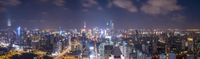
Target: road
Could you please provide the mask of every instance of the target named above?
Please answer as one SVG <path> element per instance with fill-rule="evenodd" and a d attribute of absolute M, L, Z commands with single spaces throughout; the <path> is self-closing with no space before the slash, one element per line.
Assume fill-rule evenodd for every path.
<path fill-rule="evenodd" d="M 54 58 L 56 59 L 60 59 L 60 57 L 64 56 L 68 51 L 69 53 L 71 49 L 72 48 L 68 46 L 67 48 L 56 57 Z"/>

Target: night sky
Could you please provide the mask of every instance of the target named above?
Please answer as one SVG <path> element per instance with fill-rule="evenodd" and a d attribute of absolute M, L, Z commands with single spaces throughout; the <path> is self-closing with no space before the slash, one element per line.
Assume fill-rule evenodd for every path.
<path fill-rule="evenodd" d="M 119 29 L 126 28 L 200 28 L 200 3 L 199 5 L 200 0 L 0 0 L 0 29 L 6 27 L 7 25 L 7 20 L 10 19 L 12 24 L 12 27 L 22 26 L 30 28 L 57 28 L 61 27 L 66 28 L 79 28 L 83 27 L 84 20 L 87 24 L 87 26 L 91 28 L 96 27 L 104 28 L 106 26 L 106 22 L 110 20 L 114 21 L 115 27 L 115 28 Z"/>

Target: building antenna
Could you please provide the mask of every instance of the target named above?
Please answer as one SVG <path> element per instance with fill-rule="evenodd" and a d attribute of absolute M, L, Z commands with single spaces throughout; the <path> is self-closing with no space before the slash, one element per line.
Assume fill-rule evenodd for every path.
<path fill-rule="evenodd" d="M 87 24 L 85 20 L 84 22 L 84 29 L 88 28 L 87 27 Z"/>
<path fill-rule="evenodd" d="M 7 26 L 10 27 L 12 26 L 10 17 L 7 21 Z"/>

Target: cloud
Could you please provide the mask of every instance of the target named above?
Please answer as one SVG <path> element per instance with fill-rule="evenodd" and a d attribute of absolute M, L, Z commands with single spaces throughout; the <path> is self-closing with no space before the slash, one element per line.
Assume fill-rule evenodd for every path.
<path fill-rule="evenodd" d="M 126 10 L 132 12 L 137 12 L 138 10 L 134 4 L 133 4 L 131 0 L 113 0 L 109 1 L 112 2 L 108 4 L 110 8 L 112 5 L 113 5 Z"/>
<path fill-rule="evenodd" d="M 141 6 L 138 6 L 134 5 L 133 1 L 131 0 L 106 0 L 110 3 L 107 4 L 110 9 L 111 7 L 115 6 L 119 8 L 123 9 L 130 12 L 134 12 L 132 13 L 140 11 L 146 14 L 155 15 L 159 15 L 163 14 L 162 15 L 170 13 L 175 11 L 179 11 L 183 8 L 177 4 L 177 0 L 146 0 L 148 1 Z M 92 8 L 96 8 L 98 10 L 103 10 L 103 8 L 99 3 L 97 0 L 80 0 L 81 2 L 82 8 L 83 6 L 82 10 L 84 11 L 88 11 Z M 6 9 L 6 6 L 16 6 L 21 4 L 22 2 L 19 0 L 0 0 L 0 11 L 2 11 Z M 64 6 L 66 2 L 66 0 L 38 0 L 42 2 L 47 2 L 55 4 L 57 6 Z"/>
<path fill-rule="evenodd" d="M 48 2 L 50 0 L 38 0 L 41 2 Z"/>
<path fill-rule="evenodd" d="M 2 12 L 6 10 L 6 6 L 16 6 L 21 4 L 20 0 L 0 0 L 0 12 Z"/>
<path fill-rule="evenodd" d="M 4 5 L 5 6 L 16 6 L 21 4 L 21 1 L 19 0 L 0 0 L 0 4 Z"/>
<path fill-rule="evenodd" d="M 65 2 L 64 0 L 54 0 L 54 2 L 53 3 L 58 6 L 64 6 Z"/>
<path fill-rule="evenodd" d="M 0 12 L 1 12 L 5 11 L 5 7 L 1 4 L 0 5 Z"/>
<path fill-rule="evenodd" d="M 4 5 L 0 0 L 0 12 L 4 11 L 5 9 Z"/>
<path fill-rule="evenodd" d="M 119 8 L 121 8 L 127 11 L 135 13 L 133 12 L 137 12 L 140 11 L 145 13 L 146 14 L 155 15 L 159 15 L 163 14 L 161 15 L 167 14 L 173 12 L 182 10 L 182 7 L 177 4 L 177 0 L 146 0 L 148 1 L 141 6 L 138 6 L 134 4 L 132 0 L 108 0 L 108 4 L 107 4 L 110 9 L 111 7 L 115 6 Z M 102 9 L 96 0 L 81 0 L 83 1 L 82 5 L 85 9 L 86 7 L 85 11 L 86 9 L 90 8 L 95 7 L 100 10 Z"/>
<path fill-rule="evenodd" d="M 47 2 L 51 4 L 51 3 L 57 6 L 64 6 L 66 1 L 67 0 L 38 0 L 41 2 L 45 2 L 46 3 Z"/>
<path fill-rule="evenodd" d="M 145 4 L 141 7 L 141 11 L 148 14 L 154 15 L 167 14 L 171 12 L 178 11 L 180 11 L 182 9 L 181 6 L 177 5 L 177 0 L 148 0 L 146 4 Z"/>
<path fill-rule="evenodd" d="M 16 0 L 8 0 L 10 5 L 15 6 L 16 6 L 22 3 L 20 2 L 22 1 Z"/>
<path fill-rule="evenodd" d="M 82 0 L 82 4 L 83 10 L 81 10 L 85 12 L 89 11 L 90 8 L 96 8 L 98 10 L 103 10 L 103 9 L 96 0 Z"/>
<path fill-rule="evenodd" d="M 82 5 L 82 6 L 87 8 L 92 7 L 98 5 L 97 1 L 95 0 L 83 0 Z"/>

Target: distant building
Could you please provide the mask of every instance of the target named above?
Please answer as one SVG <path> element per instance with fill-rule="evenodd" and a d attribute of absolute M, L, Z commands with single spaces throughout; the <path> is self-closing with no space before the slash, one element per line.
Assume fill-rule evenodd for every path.
<path fill-rule="evenodd" d="M 107 29 L 114 29 L 114 24 L 112 20 L 110 20 L 106 23 Z"/>
<path fill-rule="evenodd" d="M 147 56 L 146 59 L 152 59 L 152 57 L 151 56 Z"/>
<path fill-rule="evenodd" d="M 137 59 L 146 59 L 147 57 L 147 55 L 143 53 L 138 50 L 137 51 Z"/>
<path fill-rule="evenodd" d="M 199 59 L 200 59 L 200 57 L 196 58 Z"/>
<path fill-rule="evenodd" d="M 122 53 L 119 47 L 117 46 L 118 47 L 114 47 L 112 51 L 112 53 L 114 56 L 114 58 L 121 58 Z"/>
<path fill-rule="evenodd" d="M 166 55 L 164 54 L 160 54 L 159 57 L 159 59 L 166 59 Z"/>
<path fill-rule="evenodd" d="M 194 59 L 194 55 L 192 54 L 188 54 L 186 59 Z"/>
<path fill-rule="evenodd" d="M 109 59 L 109 58 L 111 55 L 111 51 L 113 50 L 113 46 L 111 45 L 105 45 L 104 48 L 105 48 L 104 53 L 105 58 L 103 59 Z"/>
<path fill-rule="evenodd" d="M 11 19 L 8 19 L 7 22 L 7 26 L 10 27 L 12 26 L 11 21 Z"/>
<path fill-rule="evenodd" d="M 0 47 L 0 55 L 4 54 L 8 52 L 8 49 L 6 48 Z"/>
<path fill-rule="evenodd" d="M 176 59 L 176 54 L 174 53 L 169 53 L 168 55 L 168 59 Z"/>
<path fill-rule="evenodd" d="M 101 43 L 99 47 L 100 59 L 104 59 L 104 46 L 105 44 L 103 42 L 102 45 Z"/>

